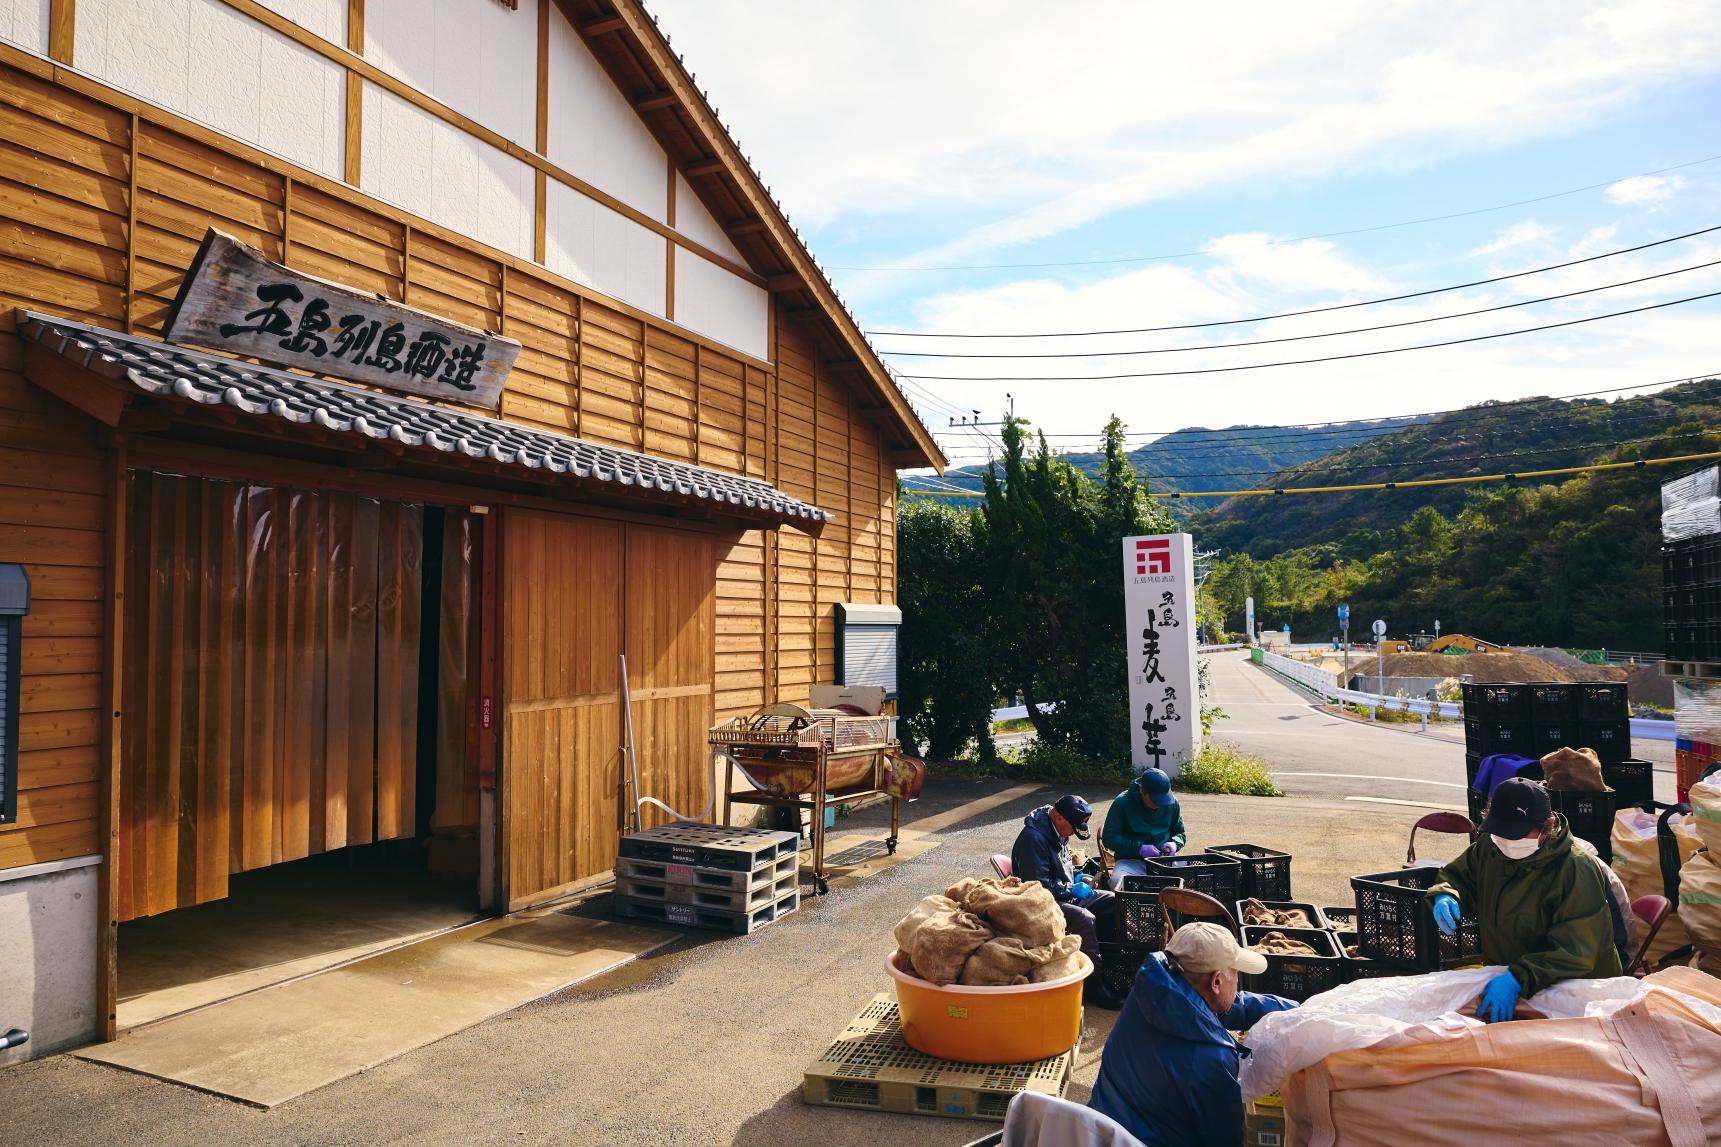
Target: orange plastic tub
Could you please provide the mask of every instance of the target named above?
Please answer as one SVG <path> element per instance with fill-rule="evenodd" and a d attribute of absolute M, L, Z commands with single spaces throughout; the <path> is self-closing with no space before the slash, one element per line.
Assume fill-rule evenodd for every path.
<path fill-rule="evenodd" d="M 1090 959 L 1080 953 L 1080 971 L 1064 979 L 1018 986 L 938 986 L 898 970 L 894 951 L 886 959 L 886 969 L 894 982 L 904 1039 L 911 1046 L 928 1055 L 959 1062 L 989 1064 L 1029 1062 L 1062 1053 L 1078 1043 L 1081 1031 L 1083 980 L 1094 970 Z"/>

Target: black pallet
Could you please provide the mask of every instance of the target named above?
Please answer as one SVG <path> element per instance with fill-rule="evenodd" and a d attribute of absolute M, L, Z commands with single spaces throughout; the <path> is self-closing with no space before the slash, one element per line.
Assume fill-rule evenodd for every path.
<path fill-rule="evenodd" d="M 1615 794 L 1611 789 L 1602 791 L 1548 790 L 1552 811 L 1564 816 L 1573 834 L 1595 846 L 1602 860 L 1611 864 L 1612 858 L 1611 835 L 1617 803 Z"/>
<path fill-rule="evenodd" d="M 1481 952 L 1478 921 L 1472 916 L 1461 917 L 1457 936 L 1449 937 L 1440 932 L 1433 919 L 1431 899 L 1425 891 L 1438 881 L 1438 868 L 1407 868 L 1390 872 L 1352 877 L 1351 884 L 1356 897 L 1359 947 L 1365 958 L 1425 970 L 1435 970 L 1478 961 Z"/>
<path fill-rule="evenodd" d="M 1639 759 L 1628 759 L 1623 761 L 1603 764 L 1602 771 L 1604 783 L 1617 794 L 1617 803 L 1620 808 L 1636 805 L 1654 799 L 1654 777 L 1653 766 L 1650 762 Z"/>
<path fill-rule="evenodd" d="M 1311 921 L 1311 927 L 1318 929 L 1331 929 L 1332 925 L 1327 920 L 1321 908 L 1311 903 L 1299 902 L 1285 900 L 1273 901 L 1262 899 L 1262 904 L 1267 908 L 1280 911 L 1293 910 L 1302 910 Z M 1236 903 L 1234 911 L 1239 925 L 1246 924 L 1243 918 L 1246 899 L 1240 898 Z M 1274 925 L 1249 925 L 1272 928 L 1280 926 Z"/>
<path fill-rule="evenodd" d="M 1143 961 L 1156 949 L 1147 945 L 1101 943 L 1099 947 L 1101 955 L 1099 973 L 1102 987 L 1120 1002 L 1129 994 Z"/>
<path fill-rule="evenodd" d="M 1603 722 L 1587 722 L 1579 725 L 1577 738 L 1571 747 L 1591 748 L 1604 764 L 1621 762 L 1631 758 L 1631 740 L 1629 719 L 1622 718 Z"/>
<path fill-rule="evenodd" d="M 1159 896 L 1160 889 L 1167 887 L 1182 887 L 1183 878 L 1150 874 L 1124 876 L 1117 890 L 1114 916 L 1117 942 L 1123 945 L 1144 947 L 1149 950 L 1159 950 L 1163 945 L 1163 913 Z"/>
<path fill-rule="evenodd" d="M 1322 955 L 1310 956 L 1264 953 L 1268 963 L 1266 971 L 1258 975 L 1242 975 L 1240 979 L 1245 990 L 1274 994 L 1302 1002 L 1317 994 L 1339 986 L 1346 981 L 1345 961 L 1332 932 L 1324 929 L 1302 929 L 1267 926 L 1242 926 L 1243 945 L 1250 946 L 1269 933 L 1278 932 L 1290 939 L 1299 940 L 1315 948 Z"/>
<path fill-rule="evenodd" d="M 1345 982 L 1374 978 L 1388 978 L 1419 974 L 1416 970 L 1373 961 L 1361 956 L 1350 956 L 1346 949 L 1357 944 L 1357 933 L 1353 931 L 1335 931 L 1334 937 L 1344 963 Z"/>
<path fill-rule="evenodd" d="M 1531 692 L 1530 715 L 1533 722 L 1558 723 L 1577 720 L 1577 702 L 1574 686 L 1563 683 L 1533 683 L 1530 688 Z"/>
<path fill-rule="evenodd" d="M 1629 715 L 1626 685 L 1622 682 L 1612 683 L 1581 683 L 1576 686 L 1578 710 L 1577 716 L 1580 723 L 1610 722 L 1626 719 Z"/>
<path fill-rule="evenodd" d="M 1148 873 L 1153 875 L 1182 877 L 1184 887 L 1207 894 L 1226 906 L 1237 900 L 1237 890 L 1241 881 L 1241 863 L 1234 858 L 1211 853 L 1195 853 L 1167 858 L 1148 858 L 1145 863 Z"/>
<path fill-rule="evenodd" d="M 1292 897 L 1291 880 L 1292 854 L 1252 844 L 1211 845 L 1207 851 L 1238 860 L 1241 866 L 1238 894 L 1240 898 L 1255 897 L 1264 900 L 1288 900 Z"/>

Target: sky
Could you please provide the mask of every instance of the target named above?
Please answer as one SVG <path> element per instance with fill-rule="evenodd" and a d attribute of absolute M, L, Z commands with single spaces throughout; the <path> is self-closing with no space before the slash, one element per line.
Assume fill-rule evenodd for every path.
<path fill-rule="evenodd" d="M 1135 438 L 1188 426 L 1300 423 L 1397 415 L 1531 395 L 1567 395 L 1721 372 L 1721 298 L 1660 305 L 1721 290 L 1721 230 L 1565 268 L 1401 301 L 1257 322 L 1235 321 L 1435 290 L 1721 228 L 1721 0 L 1689 2 L 1169 4 L 1000 0 L 652 0 L 651 11 L 955 464 L 985 460 L 996 430 L 951 428 L 955 410 L 995 423 L 1009 406 L 1064 448 L 1083 449 L 1115 413 Z M 1225 369 L 1466 339 L 1630 310 L 1638 313 L 1452 346 L 1262 369 Z M 1205 328 L 1082 337 L 1070 333 L 1214 324 Z M 1047 335 L 1039 338 L 915 337 L 924 334 Z M 1049 358 L 908 357 L 904 352 Z M 1220 350 L 1214 342 L 1295 340 Z M 1401 328 L 1302 338 L 1413 321 Z"/>

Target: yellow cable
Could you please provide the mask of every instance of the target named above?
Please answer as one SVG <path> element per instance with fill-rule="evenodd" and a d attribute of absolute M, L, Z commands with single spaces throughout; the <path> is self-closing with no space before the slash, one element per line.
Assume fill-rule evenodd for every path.
<path fill-rule="evenodd" d="M 1395 489 L 1478 483 L 1528 478 L 1537 478 L 1721 459 L 1721 451 L 1687 455 L 1544 470 L 1511 472 L 1492 475 L 1441 478 L 1365 484 L 1194 492 L 1152 492 L 1149 496 L 1156 498 L 1221 498 L 1241 496 L 1267 496 L 1285 494 L 1306 494 Z M 985 497 L 984 492 L 915 490 L 904 490 L 908 495 L 937 497 Z"/>

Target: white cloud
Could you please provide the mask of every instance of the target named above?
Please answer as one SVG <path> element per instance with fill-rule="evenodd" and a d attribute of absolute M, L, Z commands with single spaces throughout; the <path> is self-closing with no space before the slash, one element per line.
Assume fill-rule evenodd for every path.
<path fill-rule="evenodd" d="M 1638 204 L 1664 201 L 1670 198 L 1685 186 L 1685 180 L 1679 176 L 1656 176 L 1646 175 L 1629 178 L 1613 184 L 1605 189 L 1604 194 L 1609 201 L 1619 204 Z"/>
<path fill-rule="evenodd" d="M 1507 249 L 1542 240 L 1554 234 L 1554 229 L 1540 224 L 1532 220 L 1527 220 L 1515 224 L 1501 232 L 1491 241 L 1468 252 L 1468 257 L 1481 257 L 1491 255 Z"/>

